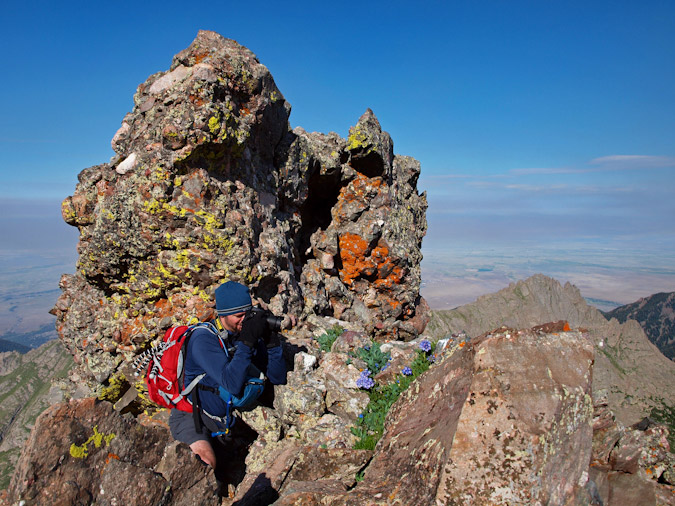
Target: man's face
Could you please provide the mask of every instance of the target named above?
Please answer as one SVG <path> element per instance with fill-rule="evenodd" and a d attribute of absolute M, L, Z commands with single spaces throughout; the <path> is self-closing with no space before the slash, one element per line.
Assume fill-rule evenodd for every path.
<path fill-rule="evenodd" d="M 241 331 L 244 318 L 245 312 L 238 313 L 226 316 L 219 316 L 221 323 L 225 329 L 233 333 L 237 333 Z"/>

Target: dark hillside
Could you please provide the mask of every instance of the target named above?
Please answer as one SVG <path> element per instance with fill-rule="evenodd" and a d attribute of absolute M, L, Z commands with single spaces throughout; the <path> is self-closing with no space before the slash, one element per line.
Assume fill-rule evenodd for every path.
<path fill-rule="evenodd" d="M 5 352 L 16 351 L 22 354 L 27 353 L 31 348 L 14 342 L 3 339 L 0 339 L 0 353 Z"/>
<path fill-rule="evenodd" d="M 644 330 L 650 341 L 657 346 L 662 353 L 671 360 L 675 359 L 675 292 L 659 293 L 640 299 L 636 302 L 619 307 L 611 311 L 602 313 L 609 319 L 615 318 L 622 323 L 629 319 L 637 321 Z"/>

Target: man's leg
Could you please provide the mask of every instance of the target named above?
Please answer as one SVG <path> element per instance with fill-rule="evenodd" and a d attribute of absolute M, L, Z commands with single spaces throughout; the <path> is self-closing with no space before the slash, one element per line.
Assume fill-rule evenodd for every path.
<path fill-rule="evenodd" d="M 172 435 L 175 439 L 188 445 L 194 454 L 198 456 L 203 462 L 215 469 L 216 463 L 216 456 L 207 434 L 213 430 L 210 426 L 213 421 L 202 418 L 205 425 L 205 431 L 201 434 L 197 432 L 194 423 L 193 414 L 174 409 L 170 412 L 169 425 Z"/>
<path fill-rule="evenodd" d="M 212 467 L 214 470 L 216 467 L 216 457 L 213 448 L 209 442 L 205 440 L 198 440 L 193 443 L 189 445 L 191 450 L 205 463 Z"/>

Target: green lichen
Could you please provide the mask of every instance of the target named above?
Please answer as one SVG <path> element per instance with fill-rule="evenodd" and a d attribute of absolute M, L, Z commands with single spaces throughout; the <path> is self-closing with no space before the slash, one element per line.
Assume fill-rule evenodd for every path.
<path fill-rule="evenodd" d="M 99 433 L 98 430 L 98 425 L 93 427 L 94 434 L 88 438 L 86 442 L 81 445 L 71 444 L 70 449 L 70 455 L 75 458 L 86 458 L 89 454 L 89 444 L 93 442 L 95 447 L 96 448 L 100 448 L 104 441 L 107 447 L 116 436 L 114 433 L 107 434 Z"/>

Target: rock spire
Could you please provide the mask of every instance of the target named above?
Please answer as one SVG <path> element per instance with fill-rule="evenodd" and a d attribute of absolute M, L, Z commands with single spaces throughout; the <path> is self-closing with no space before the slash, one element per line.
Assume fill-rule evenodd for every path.
<path fill-rule="evenodd" d="M 288 120 L 291 109 L 269 72 L 248 49 L 213 32 L 201 31 L 189 47 L 176 55 L 168 71 L 151 75 L 136 91 L 133 111 L 127 114 L 111 143 L 116 154 L 111 161 L 82 171 L 74 194 L 62 204 L 63 219 L 80 230 L 78 271 L 61 279 L 62 294 L 54 307 L 59 334 L 72 355 L 101 383 L 169 326 L 211 316 L 213 290 L 226 279 L 236 280 L 249 285 L 255 298 L 277 314 L 328 315 L 347 321 L 358 321 L 383 338 L 412 339 L 424 329 L 429 309 L 419 294 L 421 242 L 426 230 L 426 197 L 418 192 L 419 161 L 393 153 L 393 142 L 369 109 L 343 139 L 336 134 L 306 133 L 302 128 L 290 129 Z"/>

